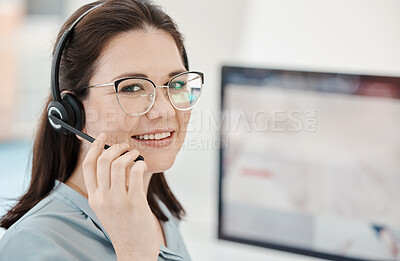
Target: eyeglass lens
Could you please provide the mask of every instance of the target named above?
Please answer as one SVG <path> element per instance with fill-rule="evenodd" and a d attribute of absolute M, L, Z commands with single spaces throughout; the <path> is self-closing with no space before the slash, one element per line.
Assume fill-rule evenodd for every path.
<path fill-rule="evenodd" d="M 153 84 L 150 80 L 134 78 L 135 79 L 126 79 L 120 82 L 117 87 L 117 95 L 118 101 L 121 107 L 126 113 L 134 115 L 141 114 L 148 111 L 152 105 L 155 98 L 155 89 Z M 168 91 L 168 95 L 172 104 L 178 109 L 185 110 L 192 108 L 196 103 L 201 93 L 202 83 L 202 79 L 200 75 L 196 73 L 191 73 L 189 72 L 175 77 L 169 82 Z"/>

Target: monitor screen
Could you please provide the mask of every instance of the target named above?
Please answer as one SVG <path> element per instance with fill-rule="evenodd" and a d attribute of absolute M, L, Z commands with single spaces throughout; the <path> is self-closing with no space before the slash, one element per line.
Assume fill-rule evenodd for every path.
<path fill-rule="evenodd" d="M 336 260 L 400 260 L 400 77 L 251 68 L 224 66 L 222 70 L 221 135 L 219 189 L 219 238 L 255 245 Z"/>

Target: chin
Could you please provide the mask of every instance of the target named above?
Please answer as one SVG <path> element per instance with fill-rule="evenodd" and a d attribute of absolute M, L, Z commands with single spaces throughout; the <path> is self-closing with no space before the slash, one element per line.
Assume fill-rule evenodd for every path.
<path fill-rule="evenodd" d="M 155 173 L 163 172 L 169 169 L 173 166 L 174 160 L 163 160 L 163 161 L 156 159 L 154 161 L 152 160 L 147 161 L 145 156 L 145 161 L 147 165 L 148 169 L 148 172 Z"/>

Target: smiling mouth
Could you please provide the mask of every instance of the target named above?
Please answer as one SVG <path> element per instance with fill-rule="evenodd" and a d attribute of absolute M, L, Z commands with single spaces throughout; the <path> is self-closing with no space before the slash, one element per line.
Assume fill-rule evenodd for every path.
<path fill-rule="evenodd" d="M 161 132 L 163 133 L 148 134 L 142 135 L 138 135 L 132 137 L 139 140 L 161 140 L 165 138 L 170 137 L 172 134 L 172 132 Z"/>
<path fill-rule="evenodd" d="M 167 146 L 171 144 L 174 136 L 175 131 L 160 131 L 160 132 L 144 134 L 142 135 L 135 135 L 131 137 L 134 140 L 140 144 L 145 146 L 154 147 L 163 147 Z"/>

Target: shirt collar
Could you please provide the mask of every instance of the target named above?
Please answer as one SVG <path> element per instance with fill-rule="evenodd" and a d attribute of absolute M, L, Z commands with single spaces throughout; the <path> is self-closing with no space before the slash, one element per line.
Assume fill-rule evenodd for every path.
<path fill-rule="evenodd" d="M 90 206 L 87 199 L 79 193 L 67 185 L 57 180 L 56 180 L 54 188 L 54 190 L 61 194 L 66 198 L 70 200 L 70 205 L 71 205 L 78 210 L 79 210 L 85 213 L 95 224 L 95 225 L 99 227 L 109 241 L 111 241 L 106 231 L 100 222 L 98 218 Z"/>

